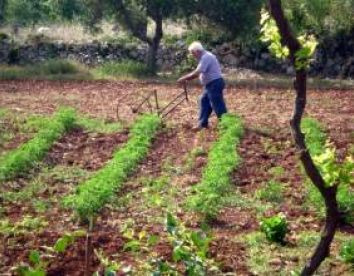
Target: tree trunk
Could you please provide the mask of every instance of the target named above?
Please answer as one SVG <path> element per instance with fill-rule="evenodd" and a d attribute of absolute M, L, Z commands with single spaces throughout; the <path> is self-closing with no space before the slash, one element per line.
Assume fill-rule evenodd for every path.
<path fill-rule="evenodd" d="M 161 40 L 163 36 L 162 23 L 162 16 L 159 15 L 154 18 L 155 24 L 155 33 L 153 39 L 151 39 L 148 43 L 149 46 L 147 55 L 146 60 L 148 69 L 151 73 L 155 74 L 157 70 L 157 55 Z"/>
<path fill-rule="evenodd" d="M 148 44 L 148 50 L 146 58 L 146 62 L 149 72 L 152 72 L 150 73 L 155 74 L 157 70 L 157 54 L 159 47 L 159 41 L 158 43 L 154 42 Z"/>
<path fill-rule="evenodd" d="M 5 10 L 6 8 L 7 0 L 0 0 L 0 26 L 4 23 L 5 19 Z"/>
<path fill-rule="evenodd" d="M 299 153 L 302 164 L 308 176 L 320 192 L 325 201 L 326 211 L 326 221 L 324 229 L 322 233 L 321 239 L 314 252 L 311 258 L 302 271 L 301 275 L 313 275 L 325 258 L 329 255 L 331 243 L 334 237 L 339 220 L 339 214 L 336 196 L 337 188 L 335 185 L 331 187 L 327 187 L 325 182 L 313 161 L 305 143 L 304 135 L 301 131 L 301 120 L 306 104 L 306 88 L 307 76 L 306 71 L 303 67 L 302 69 L 296 69 L 296 79 L 294 83 L 294 87 L 296 92 L 296 96 L 294 110 L 292 117 L 290 121 L 292 135 Z M 296 59 L 295 54 L 302 46 L 292 33 L 287 20 L 284 15 L 280 0 L 268 0 L 270 12 L 278 27 L 284 43 L 290 50 L 290 58 L 294 67 Z"/>

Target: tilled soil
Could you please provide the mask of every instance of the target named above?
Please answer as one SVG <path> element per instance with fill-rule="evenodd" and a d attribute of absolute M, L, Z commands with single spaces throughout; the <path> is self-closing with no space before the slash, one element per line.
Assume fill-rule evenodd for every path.
<path fill-rule="evenodd" d="M 143 252 L 139 255 L 123 250 L 125 242 L 130 241 L 122 235 L 120 228 L 123 222 L 130 218 L 134 220 L 134 228 L 137 232 L 144 230 L 151 234 L 161 235 L 162 239 L 151 251 L 170 260 L 171 256 L 171 246 L 164 238 L 166 236 L 161 219 L 166 210 L 165 205 L 148 207 L 144 195 L 144 186 L 140 180 L 146 178 L 158 178 L 168 174 L 170 181 L 168 185 L 173 186 L 177 192 L 171 200 L 178 206 L 177 216 L 193 229 L 199 227 L 198 218 L 191 214 L 183 212 L 183 202 L 189 188 L 197 183 L 201 178 L 202 170 L 207 161 L 207 155 L 202 155 L 197 157 L 191 170 L 183 169 L 189 154 L 194 147 L 203 147 L 206 152 L 217 136 L 215 116 L 212 120 L 211 129 L 204 134 L 193 132 L 191 127 L 196 124 L 199 87 L 191 86 L 190 91 L 190 102 L 185 102 L 172 113 L 166 121 L 167 126 L 156 136 L 148 155 L 118 194 L 117 198 L 131 195 L 128 203 L 123 207 L 107 206 L 100 215 L 91 234 L 93 248 L 102 250 L 106 256 L 113 256 L 121 263 L 135 267 L 141 265 L 140 261 L 147 260 L 151 252 Z M 232 177 L 233 189 L 251 200 L 255 192 L 273 177 L 269 170 L 274 167 L 281 166 L 285 172 L 276 179 L 284 185 L 284 201 L 268 211 L 267 216 L 280 212 L 285 213 L 291 225 L 291 232 L 296 233 L 310 229 L 319 231 L 323 223 L 312 211 L 301 207 L 304 202 L 304 179 L 292 140 L 288 123 L 293 107 L 294 93 L 285 89 L 251 89 L 232 87 L 227 87 L 225 94 L 229 112 L 240 114 L 245 123 L 246 131 L 238 150 L 243 161 Z M 11 109 L 42 114 L 50 114 L 60 105 L 70 105 L 91 116 L 113 120 L 117 117 L 117 100 L 128 93 L 157 90 L 161 107 L 181 91 L 180 86 L 137 82 L 81 81 L 7 81 L 0 84 L 0 105 Z M 41 216 L 50 223 L 39 233 L 30 233 L 16 237 L 3 237 L 4 242 L 0 252 L 1 265 L 0 273 L 7 275 L 11 267 L 27 260 L 30 250 L 52 245 L 67 231 L 72 231 L 82 227 L 73 218 L 71 212 L 60 207 L 59 200 L 48 199 L 46 194 L 39 194 L 38 198 L 51 201 L 52 207 L 45 214 L 39 214 L 26 203 L 5 203 L 3 216 L 9 218 L 13 222 L 20 220 L 24 215 Z M 252 208 L 232 206 L 223 209 L 211 228 L 214 238 L 210 248 L 210 256 L 221 264 L 223 272 L 232 272 L 238 275 L 251 275 L 246 260 L 248 256 L 246 245 L 235 239 L 236 236 L 258 230 L 257 212 Z M 51 165 L 78 166 L 89 171 L 97 171 L 111 158 L 113 150 L 123 145 L 128 138 L 128 132 L 121 132 L 114 134 L 90 134 L 76 128 L 56 143 L 50 151 L 45 162 Z M 354 92 L 329 90 L 327 91 L 309 91 L 308 104 L 306 110 L 306 116 L 314 117 L 323 123 L 338 152 L 338 159 L 342 160 L 349 152 L 354 139 Z M 85 237 L 77 239 L 70 249 L 51 260 L 47 269 L 49 275 L 83 275 L 85 268 Z M 96 256 L 92 252 L 91 272 L 102 269 Z M 353 228 L 346 226 L 341 230 L 353 234 Z"/>

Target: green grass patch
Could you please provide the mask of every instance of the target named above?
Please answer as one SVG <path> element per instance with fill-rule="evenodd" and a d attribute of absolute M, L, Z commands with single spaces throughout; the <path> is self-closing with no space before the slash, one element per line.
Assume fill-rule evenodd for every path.
<path fill-rule="evenodd" d="M 125 79 L 136 78 L 151 77 L 151 73 L 147 68 L 146 64 L 130 60 L 125 60 L 118 62 L 108 62 L 101 65 L 92 70 L 96 78 L 110 78 Z"/>
<path fill-rule="evenodd" d="M 33 79 L 47 79 L 51 80 L 60 79 L 91 79 L 92 77 L 89 71 L 82 65 L 76 62 L 67 60 L 54 59 L 46 61 L 37 63 L 32 65 L 18 66 L 0 66 L 0 79 L 3 80 Z"/>
<path fill-rule="evenodd" d="M 258 275 L 279 275 L 283 276 L 292 275 L 298 275 L 309 258 L 312 254 L 315 247 L 320 239 L 320 233 L 312 232 L 305 232 L 297 233 L 295 240 L 295 245 L 284 246 L 274 243 L 270 243 L 266 238 L 264 234 L 260 232 L 255 232 L 238 236 L 236 241 L 244 242 L 246 243 L 247 253 L 247 265 L 251 272 Z M 333 271 L 333 266 L 336 265 L 340 266 L 343 271 L 347 271 L 349 276 L 350 266 L 345 267 L 336 256 L 338 253 L 338 245 L 345 241 L 350 240 L 350 236 L 341 233 L 337 233 L 334 240 L 331 254 L 321 265 L 316 275 L 330 275 Z"/>
<path fill-rule="evenodd" d="M 201 182 L 194 187 L 194 195 L 189 196 L 187 199 L 187 205 L 193 210 L 199 212 L 204 215 L 207 220 L 215 218 L 220 208 L 222 207 L 223 197 L 230 188 L 230 177 L 233 170 L 237 167 L 241 160 L 236 150 L 244 131 L 241 120 L 239 117 L 230 114 L 226 114 L 222 118 L 219 124 L 219 139 L 212 146 L 208 155 L 208 165 L 204 168 Z"/>
<path fill-rule="evenodd" d="M 75 166 L 56 166 L 52 168 L 45 167 L 41 169 L 41 172 L 24 187 L 20 190 L 12 191 L 7 191 L 0 194 L 0 200 L 3 200 L 5 202 L 27 202 L 38 198 L 38 195 L 44 192 L 51 196 L 57 196 L 58 185 L 60 185 L 60 190 L 62 190 L 64 185 L 74 185 L 80 182 L 86 180 L 90 176 L 90 172 L 87 171 Z"/>
<path fill-rule="evenodd" d="M 17 176 L 22 175 L 35 166 L 37 162 L 42 160 L 54 142 L 72 127 L 75 119 L 75 112 L 71 109 L 64 108 L 59 110 L 51 119 L 48 123 L 45 128 L 41 129 L 32 139 L 18 148 L 3 155 L 0 160 L 0 179 L 4 180 L 13 178 Z"/>
<path fill-rule="evenodd" d="M 90 118 L 86 116 L 80 116 L 77 120 L 77 124 L 83 128 L 91 132 L 104 133 L 113 133 L 123 129 L 121 128 L 123 128 L 121 124 L 117 122 L 107 123 L 105 120 L 101 119 L 96 119 Z"/>
<path fill-rule="evenodd" d="M 265 186 L 257 190 L 255 195 L 257 199 L 268 201 L 268 202 L 281 203 L 283 200 L 283 188 L 282 184 L 273 180 L 269 180 L 265 185 Z"/>
<path fill-rule="evenodd" d="M 115 152 L 113 158 L 104 168 L 99 171 L 90 179 L 79 186 L 76 194 L 70 196 L 65 199 L 65 205 L 72 207 L 82 219 L 91 217 L 101 209 L 105 204 L 111 200 L 115 193 L 122 185 L 127 178 L 135 169 L 139 161 L 141 161 L 146 155 L 153 138 L 157 131 L 161 123 L 160 118 L 154 115 L 142 115 L 132 127 L 130 134 L 130 138 L 124 147 Z"/>

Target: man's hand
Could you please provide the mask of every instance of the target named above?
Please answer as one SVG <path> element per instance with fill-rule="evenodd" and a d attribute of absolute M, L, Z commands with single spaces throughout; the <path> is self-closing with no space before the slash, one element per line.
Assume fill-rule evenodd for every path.
<path fill-rule="evenodd" d="M 178 84 L 185 85 L 187 81 L 184 77 L 182 77 L 178 79 L 177 82 Z"/>

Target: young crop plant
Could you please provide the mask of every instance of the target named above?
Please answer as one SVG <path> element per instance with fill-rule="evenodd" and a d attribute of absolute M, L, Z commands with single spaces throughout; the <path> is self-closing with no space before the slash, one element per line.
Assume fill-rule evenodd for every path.
<path fill-rule="evenodd" d="M 128 176 L 130 174 L 134 171 L 137 165 L 146 155 L 153 138 L 161 124 L 161 121 L 159 117 L 155 115 L 142 115 L 133 126 L 130 132 L 130 138 L 124 147 L 115 152 L 113 158 L 105 167 L 100 170 L 92 177 L 78 187 L 77 193 L 66 198 L 64 201 L 66 205 L 72 207 L 83 220 L 87 219 L 91 217 L 101 209 L 105 204 L 111 200 L 115 193 L 122 185 Z"/>
<path fill-rule="evenodd" d="M 261 224 L 260 222 L 261 231 L 265 233 L 267 239 L 270 241 L 276 242 L 281 244 L 285 244 L 285 237 L 288 231 L 288 224 L 284 215 L 278 215 L 268 218 L 266 218 L 262 219 Z"/>
<path fill-rule="evenodd" d="M 354 269 L 354 239 L 350 239 L 352 240 L 345 241 L 342 245 L 340 252 L 340 256 L 343 261 L 352 265 Z"/>
<path fill-rule="evenodd" d="M 67 108 L 62 108 L 49 120 L 47 125 L 40 130 L 32 139 L 18 148 L 6 154 L 0 158 L 0 180 L 6 180 L 14 178 L 19 175 L 23 174 L 35 166 L 37 162 L 41 161 L 45 156 L 47 152 L 56 140 L 62 136 L 66 132 L 73 127 L 75 119 L 75 113 L 73 109 Z"/>
<path fill-rule="evenodd" d="M 178 264 L 182 264 L 184 271 L 183 275 L 219 275 L 220 272 L 214 261 L 208 257 L 209 246 L 212 239 L 209 235 L 202 231 L 193 231 L 189 230 L 181 223 L 178 220 L 175 216 L 170 213 L 168 213 L 166 218 L 165 225 L 168 235 L 168 239 L 172 246 L 172 262 L 168 262 L 160 258 L 152 259 L 148 268 L 152 273 L 151 275 L 180 275 L 178 268 Z"/>
<path fill-rule="evenodd" d="M 194 187 L 195 194 L 191 195 L 187 200 L 187 205 L 193 210 L 199 212 L 204 216 L 206 220 L 214 219 L 222 205 L 224 194 L 228 191 L 230 184 L 230 177 L 232 172 L 239 164 L 241 159 L 236 150 L 244 131 L 240 117 L 226 113 L 222 118 L 219 124 L 219 139 L 213 145 L 208 155 L 208 163 L 204 170 L 201 182 Z"/>
<path fill-rule="evenodd" d="M 306 135 L 306 142 L 315 163 L 324 179 L 328 185 L 337 185 L 337 198 L 339 210 L 344 216 L 345 222 L 350 223 L 354 222 L 354 187 L 353 189 L 354 178 L 353 174 L 354 168 L 354 161 L 351 157 L 347 157 L 341 165 L 336 160 L 335 149 L 331 143 L 326 140 L 326 135 L 321 125 L 314 119 L 307 118 L 303 120 L 302 128 Z M 324 203 L 319 191 L 310 185 L 308 193 L 309 194 L 309 198 L 314 204 L 316 208 L 322 212 L 324 212 Z"/>

